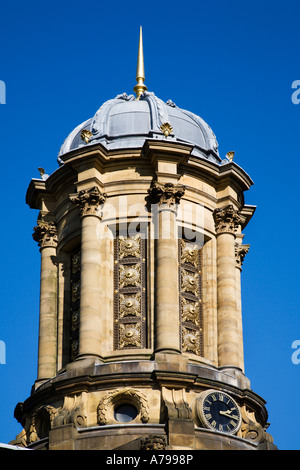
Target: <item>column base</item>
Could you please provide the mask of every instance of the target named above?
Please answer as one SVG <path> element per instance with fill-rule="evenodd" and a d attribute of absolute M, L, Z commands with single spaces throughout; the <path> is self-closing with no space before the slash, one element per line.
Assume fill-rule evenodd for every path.
<path fill-rule="evenodd" d="M 245 375 L 242 369 L 236 366 L 230 365 L 226 365 L 224 366 L 218 367 L 219 371 L 226 374 L 233 376 L 238 379 L 241 383 L 241 388 L 249 389 L 251 388 L 250 381 Z"/>
<path fill-rule="evenodd" d="M 79 356 L 72 362 L 68 363 L 65 367 L 66 371 L 79 368 L 92 367 L 99 364 L 103 364 L 104 360 L 99 356 L 91 355 L 81 355 L 83 356 Z"/>

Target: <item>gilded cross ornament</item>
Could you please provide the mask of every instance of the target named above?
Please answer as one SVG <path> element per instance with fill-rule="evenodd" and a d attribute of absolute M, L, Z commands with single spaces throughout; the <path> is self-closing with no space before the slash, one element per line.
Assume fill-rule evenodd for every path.
<path fill-rule="evenodd" d="M 106 194 L 101 192 L 98 187 L 95 186 L 90 189 L 86 190 L 81 190 L 79 193 L 71 195 L 70 199 L 74 204 L 78 206 L 80 213 L 81 217 L 87 216 L 91 215 L 100 217 L 98 210 L 99 206 L 105 202 L 106 198 Z"/>
<path fill-rule="evenodd" d="M 214 221 L 217 234 L 222 233 L 231 233 L 235 234 L 239 226 L 245 222 L 245 218 L 241 215 L 239 211 L 234 209 L 233 205 L 228 205 L 227 207 L 215 209 L 213 213 Z"/>
<path fill-rule="evenodd" d="M 180 203 L 180 201 L 183 196 L 185 192 L 185 186 L 180 184 L 166 183 L 160 183 L 156 181 L 152 183 L 151 187 L 148 191 L 150 198 L 151 203 L 162 205 L 162 204 L 166 204 L 169 206 Z"/>
<path fill-rule="evenodd" d="M 48 247 L 56 247 L 57 245 L 57 230 L 55 225 L 54 222 L 47 222 L 42 220 L 38 220 L 37 222 L 37 226 L 34 227 L 33 239 L 36 241 L 41 248 Z"/>

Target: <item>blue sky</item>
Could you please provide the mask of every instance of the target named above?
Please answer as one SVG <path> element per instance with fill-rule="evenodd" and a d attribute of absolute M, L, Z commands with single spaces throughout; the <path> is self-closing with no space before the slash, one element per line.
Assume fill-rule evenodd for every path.
<path fill-rule="evenodd" d="M 257 205 L 257 210 L 245 233 L 244 242 L 252 245 L 244 263 L 242 276 L 245 360 L 245 371 L 251 382 L 252 389 L 266 400 L 271 425 L 269 431 L 280 449 L 300 449 L 298 422 L 300 415 L 299 391 L 300 387 L 300 365 L 292 362 L 292 343 L 300 338 L 299 257 L 298 235 L 300 226 L 298 211 L 299 193 L 300 146 L 299 141 L 300 105 L 292 103 L 292 83 L 300 78 L 300 33 L 299 24 L 300 4 L 296 1 L 202 1 L 144 2 L 56 0 L 48 1 L 20 1 L 2 2 L 0 37 L 0 79 L 6 83 L 6 104 L 0 106 L 2 229 L 0 336 L 6 347 L 6 364 L 0 364 L 0 442 L 9 442 L 22 429 L 13 416 L 15 405 L 28 397 L 36 377 L 39 295 L 39 250 L 31 235 L 38 213 L 25 205 L 25 194 L 31 178 L 39 176 L 38 167 L 44 167 L 49 174 L 57 168 L 57 154 L 65 138 L 73 128 L 93 115 L 103 102 L 123 92 L 132 93 L 135 79 L 139 26 L 143 26 L 146 86 L 164 101 L 171 99 L 180 107 L 199 114 L 212 128 L 217 136 L 221 157 L 231 150 L 235 150 L 235 160 L 253 179 L 254 185 L 245 196 L 247 204 Z"/>

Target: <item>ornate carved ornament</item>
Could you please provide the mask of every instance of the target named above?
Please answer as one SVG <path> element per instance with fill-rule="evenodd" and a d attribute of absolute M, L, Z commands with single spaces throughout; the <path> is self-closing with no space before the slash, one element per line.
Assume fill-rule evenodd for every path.
<path fill-rule="evenodd" d="M 159 435 L 150 435 L 141 440 L 140 450 L 166 450 L 167 445 L 166 438 L 165 436 Z"/>
<path fill-rule="evenodd" d="M 199 257 L 198 250 L 199 252 L 199 247 L 193 244 L 189 243 L 186 243 L 183 239 L 181 242 L 181 262 L 184 263 L 189 263 L 193 265 L 194 267 L 198 268 L 199 262 Z"/>
<path fill-rule="evenodd" d="M 138 263 L 133 265 L 120 265 L 120 285 L 119 283 L 120 288 L 131 286 L 140 287 L 141 279 L 140 281 L 141 273 L 141 267 Z"/>
<path fill-rule="evenodd" d="M 160 127 L 161 132 L 166 136 L 164 137 L 168 137 L 173 131 L 173 128 L 171 124 L 168 122 L 164 122 L 166 123 L 163 123 Z"/>
<path fill-rule="evenodd" d="M 119 237 L 119 255 L 120 259 L 128 257 L 138 257 L 138 259 L 141 255 L 141 239 L 140 235 L 135 235 L 134 237 L 126 238 L 122 236 Z"/>
<path fill-rule="evenodd" d="M 53 422 L 53 427 L 61 426 L 67 424 L 73 423 L 77 427 L 83 427 L 87 425 L 87 407 L 88 393 L 83 391 L 82 393 L 71 395 L 73 396 L 65 396 L 63 405 L 57 412 L 55 418 Z"/>
<path fill-rule="evenodd" d="M 256 420 L 255 413 L 249 410 L 246 406 L 241 406 L 242 423 L 240 433 L 241 437 L 248 440 L 252 442 L 260 443 L 265 442 L 273 443 L 273 437 L 268 433 L 265 430 Z"/>
<path fill-rule="evenodd" d="M 149 422 L 149 407 L 147 399 L 145 395 L 139 391 L 131 388 L 126 388 L 122 390 L 118 389 L 107 393 L 100 401 L 97 408 L 97 421 L 99 425 L 103 425 L 115 423 L 114 412 L 115 407 L 121 404 L 125 403 L 130 404 L 136 407 L 138 413 L 135 419 L 136 422 L 140 421 L 144 423 Z"/>
<path fill-rule="evenodd" d="M 99 206 L 105 203 L 107 195 L 101 192 L 98 187 L 94 186 L 94 187 L 88 190 L 82 190 L 77 194 L 70 195 L 70 199 L 79 209 L 81 217 L 92 215 L 93 216 L 97 216 L 100 218 L 101 216 L 98 211 Z"/>
<path fill-rule="evenodd" d="M 39 407 L 33 414 L 31 422 L 29 429 L 28 444 L 35 442 L 43 438 L 48 436 L 50 430 L 53 426 L 54 420 L 57 413 L 57 409 L 49 405 Z"/>
<path fill-rule="evenodd" d="M 54 222 L 47 222 L 42 220 L 38 220 L 37 222 L 37 226 L 34 227 L 33 239 L 37 242 L 40 247 L 40 248 L 49 247 L 56 247 L 58 239 L 57 238 L 57 230 L 55 225 Z"/>
<path fill-rule="evenodd" d="M 218 233 L 235 233 L 240 225 L 241 225 L 245 222 L 245 218 L 241 215 L 239 211 L 234 209 L 233 205 L 229 205 L 221 209 L 219 208 L 214 210 L 213 215 L 217 234 Z"/>
<path fill-rule="evenodd" d="M 80 134 L 82 140 L 86 143 L 88 143 L 90 140 L 93 134 L 92 133 L 92 132 L 86 129 L 83 129 Z"/>
<path fill-rule="evenodd" d="M 199 356 L 201 355 L 200 344 L 200 332 L 197 330 L 191 329 L 185 328 L 187 327 L 182 327 L 182 350 L 183 352 L 187 352 L 195 354 Z"/>
<path fill-rule="evenodd" d="M 148 191 L 151 204 L 157 204 L 161 205 L 166 204 L 169 206 L 171 206 L 179 203 L 185 192 L 185 186 L 180 184 L 166 183 L 160 183 L 156 181 L 152 183 L 151 187 Z"/>
<path fill-rule="evenodd" d="M 198 277 L 199 279 L 199 275 L 198 273 L 190 272 L 182 268 L 181 271 L 181 286 L 182 292 L 189 292 L 196 296 L 200 295 L 199 294 L 199 282 Z"/>
<path fill-rule="evenodd" d="M 201 304 L 200 299 L 197 301 L 191 300 L 186 298 L 182 296 L 181 298 L 182 316 L 182 321 L 185 322 L 189 322 L 193 323 L 196 327 L 199 327 L 200 310 L 200 306 Z"/>
<path fill-rule="evenodd" d="M 240 243 L 235 243 L 235 249 L 236 267 L 240 269 L 241 269 L 246 254 L 248 253 L 250 246 L 249 244 L 245 245 L 239 244 Z"/>
<path fill-rule="evenodd" d="M 141 315 L 141 291 L 136 293 L 124 294 L 120 294 L 119 299 L 120 314 L 120 318 L 122 318 L 130 316 L 140 317 Z"/>
<path fill-rule="evenodd" d="M 119 336 L 119 349 L 123 349 L 127 347 L 134 347 L 141 348 L 141 323 L 121 323 L 120 325 Z"/>

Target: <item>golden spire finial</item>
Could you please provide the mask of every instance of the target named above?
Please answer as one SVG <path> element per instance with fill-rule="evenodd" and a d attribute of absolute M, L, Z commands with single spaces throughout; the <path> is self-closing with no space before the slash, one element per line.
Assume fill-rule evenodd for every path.
<path fill-rule="evenodd" d="M 137 84 L 133 89 L 136 94 L 137 98 L 138 99 L 139 99 L 142 93 L 147 90 L 147 88 L 144 84 L 145 78 L 144 64 L 143 47 L 142 31 L 142 27 L 140 27 L 139 47 L 138 52 L 137 69 L 136 74 L 136 78 Z"/>

